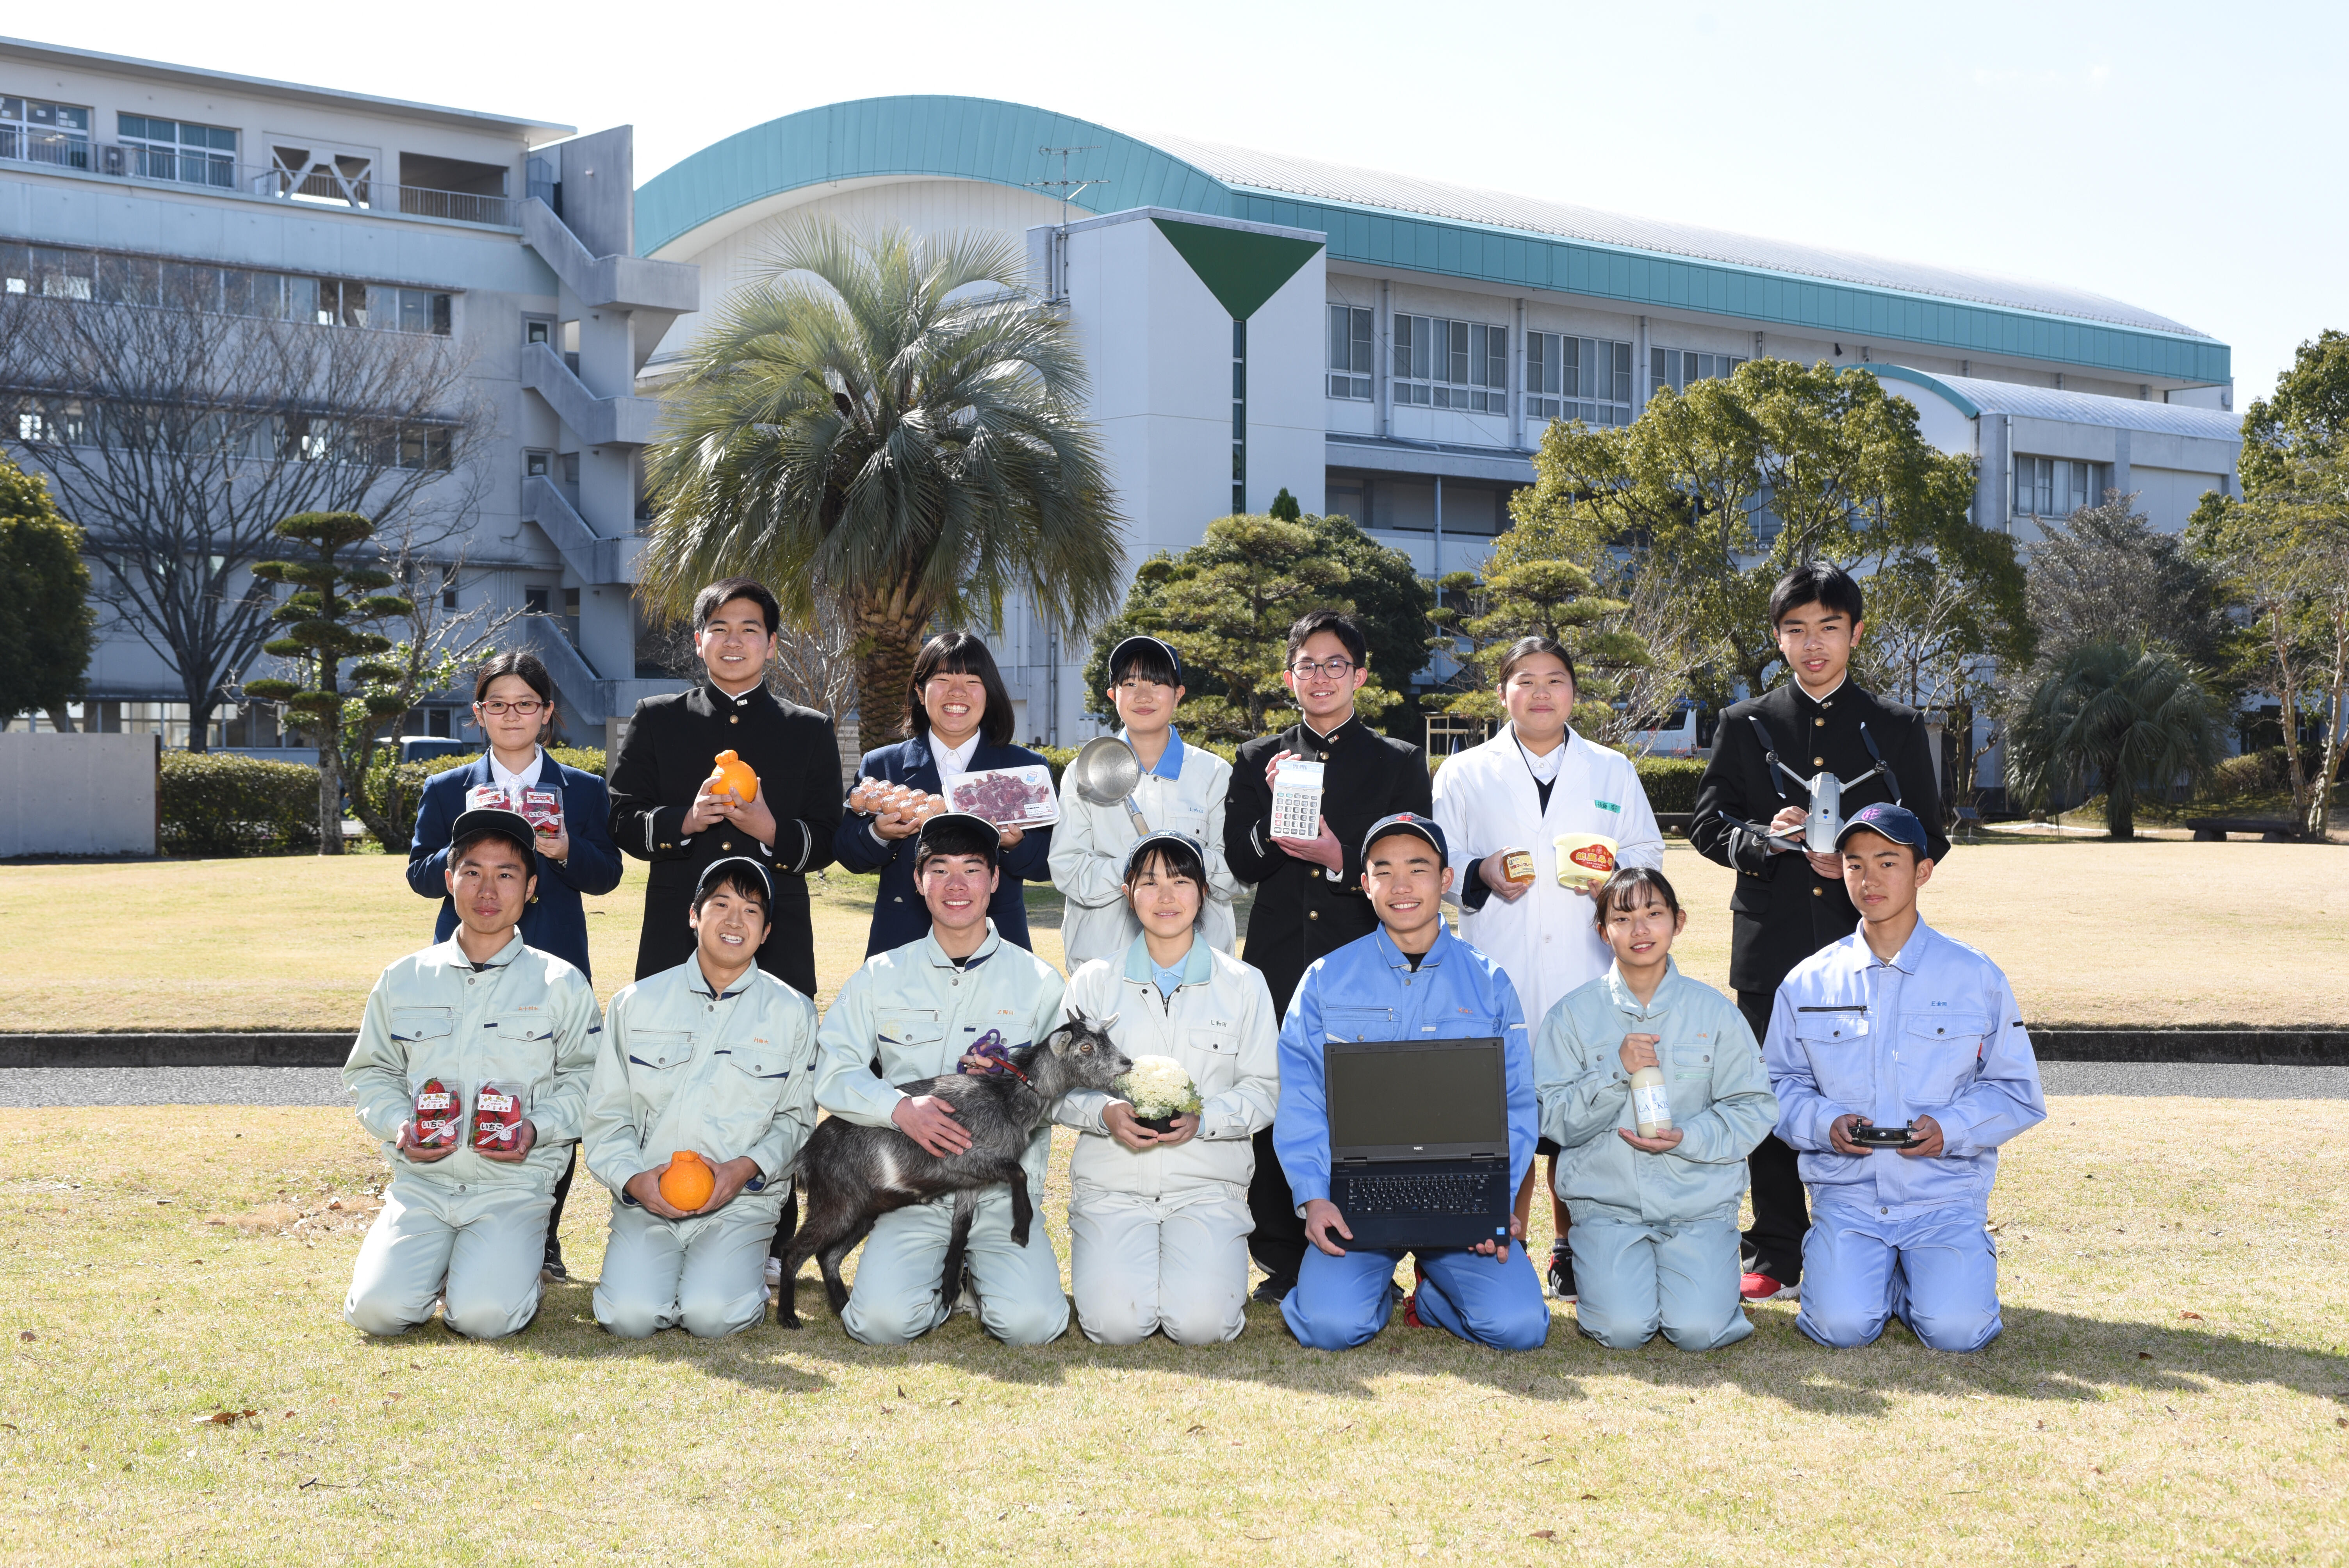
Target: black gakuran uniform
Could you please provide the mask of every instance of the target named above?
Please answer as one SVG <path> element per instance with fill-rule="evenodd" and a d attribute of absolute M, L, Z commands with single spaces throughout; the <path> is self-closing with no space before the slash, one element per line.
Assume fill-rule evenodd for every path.
<path fill-rule="evenodd" d="M 1765 825 L 1785 806 L 1808 806 L 1807 791 L 1767 762 L 1764 742 L 1790 769 L 1806 778 L 1826 769 L 1847 782 L 1870 771 L 1880 757 L 1893 770 L 1846 789 L 1841 801 L 1845 818 L 1870 802 L 1899 800 L 1924 822 L 1937 863 L 1948 853 L 1930 740 L 1917 710 L 1881 700 L 1847 680 L 1822 700 L 1812 698 L 1791 678 L 1779 688 L 1729 707 L 1721 717 L 1713 753 L 1700 787 L 1690 837 L 1699 853 L 1738 872 L 1731 901 L 1733 933 L 1730 981 L 1757 1041 L 1764 1038 L 1777 986 L 1799 962 L 1853 932 L 1859 919 L 1840 879 L 1818 877 L 1802 852 L 1775 853 L 1760 837 L 1723 817 Z M 1799 1281 L 1808 1219 L 1795 1153 L 1773 1133 L 1748 1156 L 1755 1223 L 1744 1236 L 1752 1269 L 1788 1285 Z"/>
<path fill-rule="evenodd" d="M 1361 887 L 1362 835 L 1381 818 L 1403 811 L 1433 815 L 1431 776 L 1421 747 L 1379 734 L 1355 716 L 1324 738 L 1301 722 L 1282 732 L 1247 742 L 1236 753 L 1223 824 L 1226 861 L 1237 880 L 1257 888 L 1241 957 L 1263 974 L 1277 1008 L 1284 1013 L 1306 969 L 1316 960 L 1379 928 L 1376 914 Z M 1268 830 L 1272 792 L 1265 776 L 1268 758 L 1281 751 L 1326 764 L 1321 811 L 1343 851 L 1343 871 L 1333 875 L 1313 862 L 1293 858 L 1274 844 Z M 1255 1259 L 1276 1279 L 1294 1278 L 1307 1245 L 1294 1199 L 1267 1129 L 1255 1136 L 1256 1162 L 1248 1202 L 1257 1225 L 1248 1243 Z"/>
<path fill-rule="evenodd" d="M 840 760 L 832 721 L 822 713 L 776 698 L 762 686 L 731 697 L 705 680 L 685 692 L 647 698 L 638 704 L 609 775 L 611 837 L 626 854 L 652 863 L 635 975 L 638 980 L 684 963 L 697 949 L 688 918 L 701 870 L 713 860 L 753 854 L 768 866 L 776 886 L 768 934 L 757 956 L 758 965 L 812 998 L 817 988 L 806 874 L 830 864 L 843 799 Z M 730 748 L 753 769 L 776 826 L 776 843 L 769 849 L 724 820 L 688 838 L 678 830 L 719 752 Z"/>

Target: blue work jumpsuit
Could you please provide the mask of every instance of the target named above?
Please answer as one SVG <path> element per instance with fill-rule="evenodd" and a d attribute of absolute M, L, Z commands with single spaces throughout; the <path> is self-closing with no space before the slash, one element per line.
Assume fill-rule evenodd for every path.
<path fill-rule="evenodd" d="M 1477 950 L 1444 930 L 1415 969 L 1381 928 L 1324 956 L 1307 969 L 1289 1006 L 1279 1037 L 1280 1093 L 1272 1140 L 1301 1214 L 1306 1202 L 1330 1198 L 1331 1168 L 1322 1047 L 1330 1040 L 1500 1037 L 1504 1043 L 1510 1157 L 1509 1192 L 1517 1191 L 1533 1159 L 1537 1122 L 1530 1046 L 1517 995 L 1506 974 Z M 1546 1341 L 1549 1314 L 1525 1247 L 1512 1244 L 1506 1263 L 1463 1247 L 1415 1253 L 1425 1278 L 1415 1303 L 1420 1320 L 1475 1343 L 1509 1349 L 1535 1349 Z M 1323 1349 L 1350 1349 L 1383 1328 L 1398 1294 L 1393 1276 L 1401 1252 L 1350 1247 L 1336 1258 L 1309 1245 L 1295 1286 L 1281 1303 L 1284 1317 L 1302 1345 Z"/>
<path fill-rule="evenodd" d="M 1994 1244 L 1985 1227 L 1999 1146 L 2046 1116 L 2034 1056 L 2009 983 L 1981 952 L 1943 936 L 1920 921 L 1893 960 L 1878 960 L 1865 942 L 1865 927 L 1800 963 L 1777 990 L 1764 1053 L 1780 1110 L 1777 1135 L 1798 1152 L 1800 1173 L 1812 1196 L 1813 1223 L 1805 1239 L 1802 1305 L 1795 1326 L 1818 1343 L 1840 1348 L 1872 1343 L 1896 1315 L 1930 1348 L 1961 1352 L 1980 1349 L 2001 1332 Z M 1930 1115 L 1944 1134 L 1942 1154 L 1924 1159 L 1885 1148 L 1853 1156 L 1832 1151 L 1830 1126 L 1847 1112 L 1886 1127 Z"/>

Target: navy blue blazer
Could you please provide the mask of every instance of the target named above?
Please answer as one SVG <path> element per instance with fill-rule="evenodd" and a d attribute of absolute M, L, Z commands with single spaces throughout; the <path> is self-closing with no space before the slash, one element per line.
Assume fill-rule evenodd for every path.
<path fill-rule="evenodd" d="M 854 872 L 881 873 L 866 951 L 868 957 L 915 942 L 928 933 L 931 920 L 913 881 L 915 838 L 884 841 L 871 830 L 870 819 L 852 812 L 843 815 L 833 841 L 838 863 Z M 1050 882 L 1050 829 L 1028 829 L 1019 843 L 1001 855 L 999 884 L 988 910 L 1000 937 L 1023 948 L 1030 947 L 1022 894 L 1026 880 Z M 940 791 L 940 777 L 926 738 L 917 737 L 864 754 L 857 775 L 914 786 L 932 794 Z M 1044 758 L 1018 746 L 994 746 L 981 740 L 970 758 L 968 771 L 1046 764 Z"/>
<path fill-rule="evenodd" d="M 622 881 L 622 861 L 608 831 L 608 797 L 603 779 L 543 756 L 539 786 L 559 788 L 571 848 L 567 867 L 539 855 L 537 893 L 519 922 L 520 934 L 526 944 L 565 960 L 592 979 L 582 894 L 607 894 Z M 441 900 L 434 941 L 445 941 L 457 927 L 458 917 L 446 890 L 445 873 L 453 822 L 462 811 L 468 789 L 493 782 L 487 752 L 470 765 L 448 769 L 428 781 L 419 803 L 407 871 L 408 882 L 419 895 Z"/>

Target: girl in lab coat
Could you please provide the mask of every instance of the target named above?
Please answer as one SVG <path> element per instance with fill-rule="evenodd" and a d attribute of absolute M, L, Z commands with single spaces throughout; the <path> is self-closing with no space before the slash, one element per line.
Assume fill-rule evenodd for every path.
<path fill-rule="evenodd" d="M 1576 698 L 1575 673 L 1568 649 L 1551 638 L 1527 635 L 1512 645 L 1501 659 L 1496 685 L 1510 720 L 1493 739 L 1449 758 L 1434 776 L 1433 813 L 1445 832 L 1460 892 L 1462 937 L 1503 967 L 1514 985 L 1533 1027 L 1567 995 L 1609 970 L 1613 956 L 1596 929 L 1589 893 L 1559 884 L 1555 841 L 1565 834 L 1601 834 L 1616 841 L 1616 866 L 1661 866 L 1661 836 L 1630 758 L 1576 735 L 1569 724 Z M 1570 1300 L 1574 1294 L 1565 1206 L 1554 1201 L 1555 1239 L 1547 1283 L 1554 1295 Z M 1530 883 L 1512 884 L 1504 867 L 1512 850 L 1530 855 L 1535 873 Z M 1549 1185 L 1555 1190 L 1557 1148 L 1545 1138 L 1539 1150 L 1550 1158 Z M 1521 1222 L 1530 1211 L 1531 1171 L 1516 1206 Z"/>

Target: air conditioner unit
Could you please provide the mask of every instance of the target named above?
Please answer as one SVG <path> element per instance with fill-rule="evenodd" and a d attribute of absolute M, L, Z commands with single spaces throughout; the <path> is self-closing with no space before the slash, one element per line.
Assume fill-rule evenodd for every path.
<path fill-rule="evenodd" d="M 120 146 L 109 145 L 102 147 L 102 172 L 109 176 L 122 177 L 127 173 L 126 150 Z"/>

